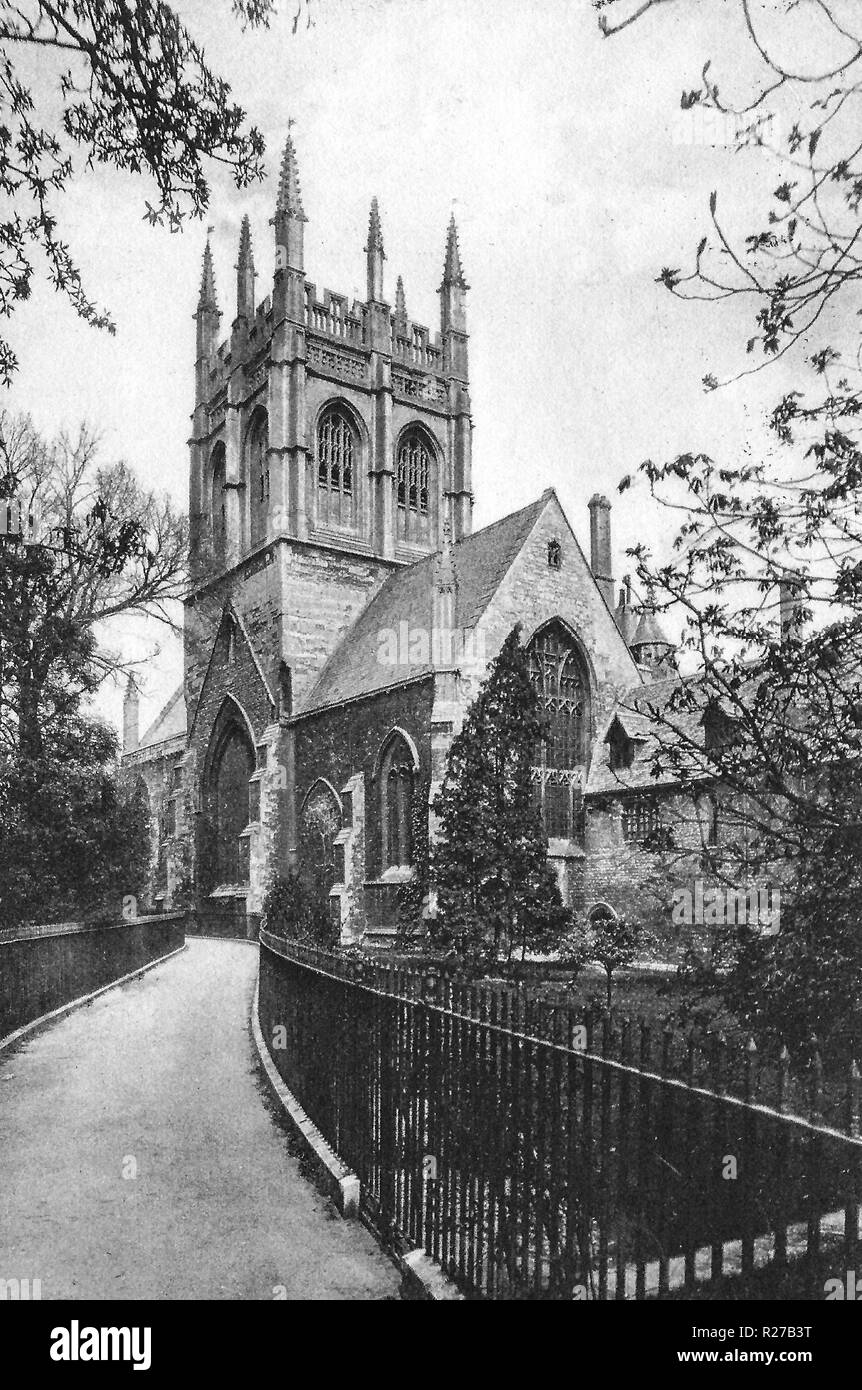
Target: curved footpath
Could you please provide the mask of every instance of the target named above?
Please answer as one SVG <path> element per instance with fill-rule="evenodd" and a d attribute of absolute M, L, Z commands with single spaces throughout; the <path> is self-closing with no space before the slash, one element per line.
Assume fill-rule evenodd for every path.
<path fill-rule="evenodd" d="M 188 950 L 0 1054 L 0 1279 L 40 1279 L 42 1299 L 389 1299 L 399 1295 L 399 1275 L 362 1225 L 335 1217 L 328 1202 L 301 1175 L 260 1080 L 248 1024 L 258 953 L 245 943 L 191 940 Z"/>

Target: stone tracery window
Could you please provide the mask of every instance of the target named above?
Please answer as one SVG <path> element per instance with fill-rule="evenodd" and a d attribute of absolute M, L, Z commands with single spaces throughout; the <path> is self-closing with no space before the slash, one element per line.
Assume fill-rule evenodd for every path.
<path fill-rule="evenodd" d="M 542 629 L 530 643 L 527 654 L 529 673 L 548 723 L 547 736 L 538 749 L 532 773 L 536 805 L 540 808 L 548 838 L 583 839 L 583 793 L 590 734 L 590 703 L 589 678 L 582 656 L 562 623 L 554 622 Z"/>
<path fill-rule="evenodd" d="M 358 461 L 358 442 L 355 429 L 346 412 L 338 407 L 332 407 L 322 415 L 317 429 L 318 519 L 324 525 L 352 526 L 355 521 L 356 472 Z"/>
<path fill-rule="evenodd" d="M 381 762 L 380 785 L 381 869 L 410 866 L 413 858 L 412 829 L 415 772 L 412 753 L 402 735 L 394 734 L 388 743 Z"/>
<path fill-rule="evenodd" d="M 422 433 L 417 429 L 411 429 L 403 437 L 399 445 L 396 466 L 396 489 L 398 520 L 398 537 L 404 540 L 425 540 L 429 534 L 429 516 L 432 506 L 433 489 L 435 468 L 431 451 Z"/>

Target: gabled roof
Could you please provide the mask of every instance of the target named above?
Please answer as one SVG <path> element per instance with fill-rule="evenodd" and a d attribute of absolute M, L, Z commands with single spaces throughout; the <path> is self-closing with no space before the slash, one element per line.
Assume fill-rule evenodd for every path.
<path fill-rule="evenodd" d="M 327 662 L 298 714 L 322 709 L 362 695 L 368 695 L 408 680 L 429 676 L 433 668 L 430 662 L 394 664 L 382 660 L 381 633 L 399 634 L 399 624 L 406 623 L 409 631 L 431 629 L 434 583 L 437 552 L 391 574 L 368 607 L 364 609 Z M 550 488 L 536 501 L 456 543 L 452 550 L 457 577 L 457 627 L 472 629 L 480 619 L 554 492 Z"/>
<path fill-rule="evenodd" d="M 190 733 L 194 728 L 205 690 L 210 679 L 221 635 L 227 623 L 232 623 L 239 632 L 256 674 L 270 705 L 274 710 L 276 702 L 261 662 L 251 638 L 243 621 L 229 598 L 224 605 L 211 649 L 209 658 L 191 720 Z"/>
<path fill-rule="evenodd" d="M 184 696 L 184 689 L 181 684 L 162 709 L 157 717 L 140 739 L 135 751 L 156 746 L 180 736 L 184 736 L 187 728 L 187 717 Z"/>

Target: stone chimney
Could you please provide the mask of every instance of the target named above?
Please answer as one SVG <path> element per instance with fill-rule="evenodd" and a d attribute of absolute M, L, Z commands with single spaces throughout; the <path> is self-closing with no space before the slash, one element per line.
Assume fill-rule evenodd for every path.
<path fill-rule="evenodd" d="M 139 693 L 133 676 L 129 675 L 123 705 L 123 726 L 122 753 L 127 754 L 133 752 L 137 749 L 139 741 Z"/>
<path fill-rule="evenodd" d="M 619 601 L 614 616 L 617 628 L 628 646 L 634 638 L 638 625 L 638 615 L 635 611 L 632 601 L 632 588 L 630 575 L 625 575 L 619 593 Z"/>
<path fill-rule="evenodd" d="M 611 506 L 610 501 L 604 495 L 596 494 L 589 500 L 590 520 L 590 561 L 593 574 L 610 610 L 614 609 L 614 582 L 612 573 L 610 516 Z"/>
<path fill-rule="evenodd" d="M 786 644 L 789 640 L 798 639 L 802 636 L 803 628 L 798 611 L 805 600 L 804 586 L 800 578 L 788 570 L 778 584 L 781 644 Z"/>

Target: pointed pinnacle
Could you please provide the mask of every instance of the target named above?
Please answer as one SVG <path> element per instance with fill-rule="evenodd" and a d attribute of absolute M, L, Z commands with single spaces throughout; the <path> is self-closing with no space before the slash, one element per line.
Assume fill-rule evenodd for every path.
<path fill-rule="evenodd" d="M 381 223 L 377 198 L 373 196 L 371 204 L 369 223 L 368 239 L 365 248 L 366 253 L 379 252 L 385 257 L 383 244 Z"/>
<path fill-rule="evenodd" d="M 448 230 L 442 287 L 449 285 L 456 285 L 463 289 L 469 288 L 465 279 L 461 262 L 457 230 L 453 212 L 451 216 Z"/>
<path fill-rule="evenodd" d="M 199 298 L 199 309 L 206 309 L 219 313 L 216 290 L 210 240 L 208 235 L 204 252 L 201 283 Z"/>
<path fill-rule="evenodd" d="M 452 544 L 452 528 L 448 517 L 443 520 L 442 533 L 442 547 L 437 559 L 436 570 L 436 585 L 438 592 L 454 592 L 456 581 L 456 577 Z"/>
<path fill-rule="evenodd" d="M 248 214 L 245 214 L 242 219 L 238 253 L 238 269 L 246 264 L 253 263 L 250 222 Z"/>
<path fill-rule="evenodd" d="M 406 323 L 407 317 L 406 300 L 402 276 L 397 277 L 395 301 L 395 315 L 398 320 Z"/>
<path fill-rule="evenodd" d="M 302 202 L 296 153 L 290 133 L 288 133 L 280 174 L 276 208 L 276 212 L 285 213 L 301 221 L 307 221 Z"/>

